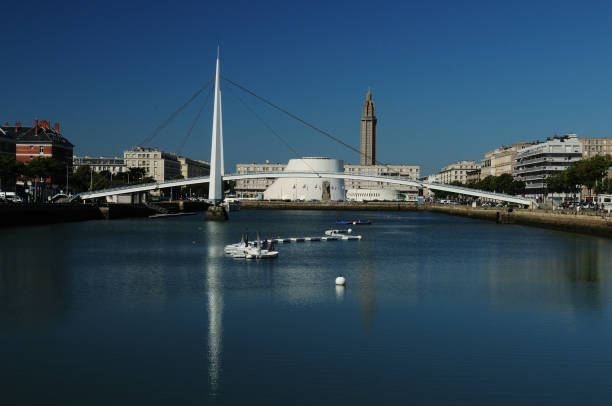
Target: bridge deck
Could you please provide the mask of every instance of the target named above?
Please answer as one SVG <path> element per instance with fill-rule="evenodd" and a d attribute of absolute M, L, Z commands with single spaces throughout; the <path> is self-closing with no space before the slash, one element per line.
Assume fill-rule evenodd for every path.
<path fill-rule="evenodd" d="M 459 186 L 424 181 L 405 179 L 389 176 L 357 175 L 338 172 L 268 172 L 264 173 L 252 173 L 223 175 L 223 180 L 232 180 L 266 178 L 316 178 L 339 179 L 350 179 L 377 182 L 422 188 L 426 188 L 436 191 L 443 191 L 507 202 L 528 205 L 534 204 L 532 200 L 523 197 L 485 191 Z M 173 187 L 187 186 L 196 184 L 209 183 L 209 176 L 166 181 L 162 183 L 152 183 L 127 186 L 80 193 L 72 198 L 79 198 L 83 200 L 123 194 L 130 194 Z"/>

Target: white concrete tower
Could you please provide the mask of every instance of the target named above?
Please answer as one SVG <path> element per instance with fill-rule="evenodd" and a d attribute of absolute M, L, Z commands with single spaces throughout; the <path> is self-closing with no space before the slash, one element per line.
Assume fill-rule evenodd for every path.
<path fill-rule="evenodd" d="M 219 51 L 218 51 L 216 66 L 214 105 L 212 133 L 212 139 L 210 167 L 209 200 L 216 204 L 223 200 L 223 186 L 222 177 L 224 172 L 223 163 L 223 140 L 221 102 L 221 94 L 219 85 L 220 75 L 220 68 Z"/>

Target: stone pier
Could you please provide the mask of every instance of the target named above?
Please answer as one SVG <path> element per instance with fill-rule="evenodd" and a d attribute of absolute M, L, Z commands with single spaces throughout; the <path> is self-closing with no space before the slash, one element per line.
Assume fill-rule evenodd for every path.
<path fill-rule="evenodd" d="M 223 221 L 228 220 L 228 215 L 226 209 L 222 206 L 209 206 L 206 212 L 205 219 L 208 221 Z"/>

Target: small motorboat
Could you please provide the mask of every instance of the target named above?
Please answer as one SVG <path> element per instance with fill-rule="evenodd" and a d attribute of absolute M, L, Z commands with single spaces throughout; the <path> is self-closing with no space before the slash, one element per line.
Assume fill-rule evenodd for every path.
<path fill-rule="evenodd" d="M 278 251 L 274 251 L 274 243 L 270 242 L 267 249 L 262 249 L 262 243 L 259 236 L 259 233 L 257 233 L 257 239 L 255 242 L 254 246 L 250 246 L 243 250 L 246 259 L 269 259 L 278 257 Z"/>
<path fill-rule="evenodd" d="M 335 224 L 344 225 L 370 225 L 372 224 L 371 221 L 367 220 L 339 220 L 335 222 Z"/>
<path fill-rule="evenodd" d="M 245 249 L 253 245 L 253 243 L 248 242 L 248 234 L 244 235 L 242 235 L 241 240 L 239 243 L 231 244 L 225 246 L 223 251 L 227 254 L 232 255 L 235 253 L 239 253 L 244 252 Z"/>
<path fill-rule="evenodd" d="M 351 234 L 352 233 L 352 229 L 348 228 L 350 229 L 345 230 L 335 229 L 326 230 L 325 233 L 325 235 L 330 236 L 335 236 L 337 237 Z"/>

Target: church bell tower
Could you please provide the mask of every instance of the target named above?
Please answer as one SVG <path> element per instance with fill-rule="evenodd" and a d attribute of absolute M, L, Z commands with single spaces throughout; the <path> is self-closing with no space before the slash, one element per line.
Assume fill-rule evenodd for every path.
<path fill-rule="evenodd" d="M 363 112 L 361 120 L 360 165 L 365 166 L 376 165 L 376 141 L 377 133 L 376 131 L 377 119 L 375 115 L 375 108 L 370 89 L 368 90 L 363 107 Z"/>

